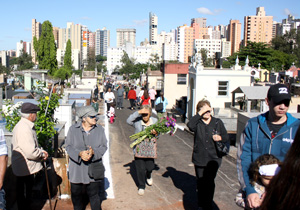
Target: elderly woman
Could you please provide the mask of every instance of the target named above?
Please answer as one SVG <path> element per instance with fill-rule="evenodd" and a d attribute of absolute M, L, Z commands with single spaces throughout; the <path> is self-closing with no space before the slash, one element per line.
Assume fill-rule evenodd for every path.
<path fill-rule="evenodd" d="M 82 120 L 70 127 L 66 140 L 66 150 L 70 158 L 69 167 L 69 179 L 71 183 L 71 196 L 74 210 L 80 210 L 85 209 L 84 202 L 84 193 L 87 193 L 89 198 L 90 204 L 92 210 L 97 210 L 101 209 L 101 203 L 99 194 L 100 188 L 104 178 L 104 167 L 102 162 L 102 158 L 107 148 L 107 142 L 103 127 L 97 124 L 97 113 L 92 106 L 83 106 L 77 111 L 78 117 Z"/>
<path fill-rule="evenodd" d="M 215 142 L 218 141 L 225 143 L 229 140 L 228 135 L 223 123 L 220 119 L 215 118 L 211 116 L 212 109 L 209 101 L 205 100 L 202 100 L 198 102 L 196 109 L 197 109 L 197 114 L 191 118 L 187 125 L 190 130 L 194 133 L 194 146 L 192 158 L 192 162 L 194 163 L 197 181 L 198 205 L 200 209 L 212 209 L 213 197 L 214 196 L 215 184 L 214 180 L 216 176 L 218 169 L 221 165 L 222 157 L 217 154 L 216 146 Z"/>
<path fill-rule="evenodd" d="M 143 150 L 140 146 L 138 150 L 136 147 L 134 147 L 135 163 L 138 182 L 138 194 L 142 196 L 144 193 L 147 179 L 147 185 L 151 186 L 153 182 L 152 176 L 151 175 L 154 168 L 154 159 L 156 156 L 156 151 L 154 147 L 151 147 L 156 143 L 155 139 L 148 140 L 148 139 L 141 142 L 144 148 L 149 148 L 143 155 Z M 150 105 L 142 105 L 140 110 L 135 112 L 128 117 L 127 123 L 135 127 L 135 133 L 138 133 L 142 131 L 146 128 L 157 122 L 156 118 L 151 117 L 152 110 Z M 155 135 L 158 133 L 154 130 L 150 131 Z M 145 153 L 149 154 L 153 154 L 153 156 L 146 156 Z"/>

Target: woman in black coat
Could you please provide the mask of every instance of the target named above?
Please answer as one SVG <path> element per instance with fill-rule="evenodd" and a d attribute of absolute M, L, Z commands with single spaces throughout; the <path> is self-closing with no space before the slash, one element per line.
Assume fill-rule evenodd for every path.
<path fill-rule="evenodd" d="M 192 162 L 194 163 L 197 181 L 198 205 L 200 209 L 212 209 L 213 197 L 214 196 L 215 184 L 214 180 L 216 176 L 218 169 L 221 165 L 222 157 L 219 155 L 217 153 L 215 142 L 218 141 L 225 143 L 229 140 L 228 135 L 223 123 L 220 119 L 211 116 L 212 109 L 209 101 L 205 100 L 200 100 L 197 105 L 197 114 L 191 118 L 187 125 L 190 130 L 194 133 L 194 145 L 192 158 Z"/>

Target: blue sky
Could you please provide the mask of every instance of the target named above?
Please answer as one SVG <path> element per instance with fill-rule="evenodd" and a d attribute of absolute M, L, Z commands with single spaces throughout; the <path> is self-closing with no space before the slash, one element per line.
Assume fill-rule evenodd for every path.
<path fill-rule="evenodd" d="M 292 14 L 296 18 L 300 18 L 300 0 L 225 0 L 155 0 L 112 0 L 108 1 L 100 0 L 29 0 L 17 0 L 15 1 L 7 0 L 0 3 L 1 12 L 0 13 L 1 22 L 0 45 L 0 50 L 5 50 L 16 49 L 16 42 L 22 40 L 27 41 L 31 41 L 31 20 L 34 18 L 41 22 L 49 20 L 55 27 L 66 28 L 67 21 L 85 25 L 92 31 L 105 27 L 111 31 L 111 46 L 116 46 L 116 28 L 135 28 L 137 32 L 136 37 L 136 44 L 139 45 L 139 43 L 149 36 L 148 22 L 149 16 L 149 11 L 155 13 L 158 17 L 158 31 L 168 31 L 184 24 L 190 24 L 191 18 L 203 17 L 207 17 L 207 25 L 215 26 L 219 24 L 227 25 L 230 19 L 239 19 L 243 28 L 244 16 L 256 15 L 256 7 L 265 6 L 266 14 L 273 16 L 275 21 L 281 22 L 288 14 Z"/>

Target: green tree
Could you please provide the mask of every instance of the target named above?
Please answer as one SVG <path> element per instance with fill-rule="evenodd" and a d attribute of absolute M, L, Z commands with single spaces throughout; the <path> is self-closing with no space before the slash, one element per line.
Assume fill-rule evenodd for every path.
<path fill-rule="evenodd" d="M 123 50 L 123 55 L 121 60 L 122 66 L 119 70 L 119 71 L 121 74 L 125 74 L 126 77 L 129 78 L 129 76 L 133 73 L 135 69 L 134 64 L 135 61 L 133 59 L 129 58 L 128 54 L 124 51 Z"/>
<path fill-rule="evenodd" d="M 89 48 L 88 59 L 88 65 L 86 66 L 86 70 L 89 71 L 94 71 L 96 66 L 95 50 L 95 48 Z"/>
<path fill-rule="evenodd" d="M 17 63 L 19 66 L 18 65 L 18 70 L 22 70 L 31 69 L 34 65 L 32 61 L 32 57 L 25 52 L 24 52 L 20 55 L 21 56 L 17 58 Z"/>
<path fill-rule="evenodd" d="M 99 74 L 107 72 L 107 67 L 105 66 L 103 61 L 102 61 L 98 63 L 97 66 L 97 73 Z"/>
<path fill-rule="evenodd" d="M 98 55 L 96 57 L 96 62 L 100 62 L 107 61 L 107 57 L 106 56 Z"/>
<path fill-rule="evenodd" d="M 156 54 L 152 54 L 150 55 L 151 57 L 149 58 L 150 66 L 151 70 L 160 70 L 160 66 L 161 62 L 159 57 L 157 53 Z"/>
<path fill-rule="evenodd" d="M 6 66 L 1 65 L 1 62 L 0 65 L 0 74 L 2 74 L 6 73 L 7 75 L 10 74 L 10 68 L 4 67 Z"/>
<path fill-rule="evenodd" d="M 39 68 L 42 69 L 48 69 L 50 70 L 49 74 L 53 75 L 55 70 L 57 69 L 56 50 L 56 46 L 54 38 L 52 25 L 50 21 L 47 21 L 49 20 L 43 22 L 42 27 L 42 32 L 40 37 L 38 41 L 34 36 L 34 48 L 37 55 L 37 59 L 39 63 Z"/>
<path fill-rule="evenodd" d="M 72 68 L 73 70 L 72 63 L 72 48 L 70 38 L 67 42 L 65 55 L 64 56 L 64 67 L 71 70 Z"/>

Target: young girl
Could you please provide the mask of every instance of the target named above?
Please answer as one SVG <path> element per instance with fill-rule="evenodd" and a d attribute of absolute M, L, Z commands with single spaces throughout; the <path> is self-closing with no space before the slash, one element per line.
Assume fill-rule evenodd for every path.
<path fill-rule="evenodd" d="M 109 119 L 110 117 L 110 123 L 112 124 L 114 122 L 115 114 L 115 103 L 114 102 L 110 104 L 110 108 L 108 114 Z"/>
<path fill-rule="evenodd" d="M 251 182 L 251 183 L 261 199 L 260 202 L 262 202 L 264 197 L 265 189 L 268 185 L 271 179 L 276 175 L 279 170 L 279 167 L 281 163 L 274 155 L 269 154 L 266 154 L 259 156 L 250 168 Z M 246 195 L 244 191 L 237 193 L 235 201 L 237 205 L 241 207 L 247 209 L 251 209 L 247 206 Z"/>

